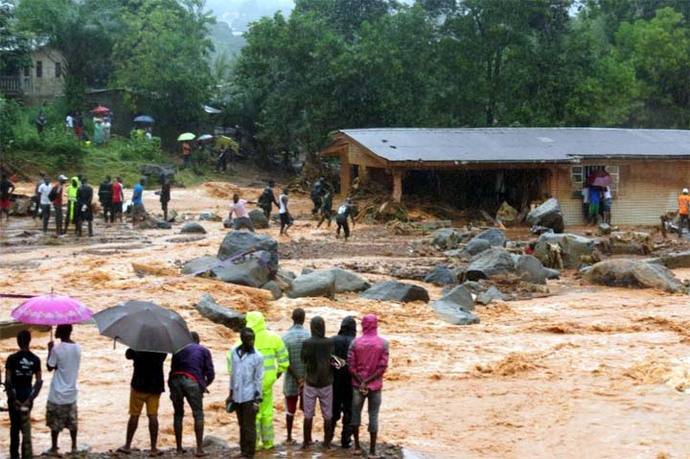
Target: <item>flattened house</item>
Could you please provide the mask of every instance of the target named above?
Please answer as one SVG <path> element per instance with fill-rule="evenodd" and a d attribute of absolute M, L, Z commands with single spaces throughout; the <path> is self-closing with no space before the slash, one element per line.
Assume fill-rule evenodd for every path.
<path fill-rule="evenodd" d="M 605 169 L 612 178 L 613 203 L 612 224 L 657 224 L 662 213 L 677 209 L 677 197 L 685 186 L 690 188 L 690 131 L 604 128 L 462 128 L 434 129 L 400 128 L 381 129 L 338 130 L 329 146 L 322 151 L 322 156 L 334 156 L 340 159 L 341 193 L 347 194 L 356 176 L 362 182 L 374 180 L 387 186 L 394 200 L 400 201 L 411 195 L 448 202 L 459 208 L 477 207 L 494 212 L 503 200 L 520 210 L 534 200 L 556 197 L 560 202 L 567 224 L 584 224 L 581 190 L 589 175 L 596 170 Z"/>

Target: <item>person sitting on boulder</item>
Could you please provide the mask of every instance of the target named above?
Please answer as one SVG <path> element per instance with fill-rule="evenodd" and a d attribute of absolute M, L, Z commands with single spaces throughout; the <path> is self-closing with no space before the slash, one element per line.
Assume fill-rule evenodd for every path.
<path fill-rule="evenodd" d="M 252 232 L 255 232 L 255 230 L 246 207 L 247 201 L 243 199 L 240 199 L 239 194 L 235 193 L 233 196 L 233 202 L 231 205 L 228 218 L 232 221 L 234 229 L 238 231 L 245 228 Z M 233 213 L 235 217 L 233 220 Z"/>

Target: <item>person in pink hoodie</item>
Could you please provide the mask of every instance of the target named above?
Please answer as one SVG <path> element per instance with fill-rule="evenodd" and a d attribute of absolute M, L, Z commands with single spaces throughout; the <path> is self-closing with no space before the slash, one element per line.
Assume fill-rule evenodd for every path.
<path fill-rule="evenodd" d="M 376 451 L 376 445 L 378 429 L 378 415 L 381 403 L 381 394 L 383 382 L 383 376 L 388 366 L 389 352 L 389 343 L 377 334 L 377 317 L 371 314 L 363 317 L 362 326 L 363 335 L 355 340 L 349 348 L 347 365 L 352 376 L 353 393 L 352 416 L 351 423 L 354 439 L 356 456 L 362 454 L 359 438 L 359 429 L 361 422 L 361 415 L 365 399 L 368 404 L 370 443 L 369 458 L 377 458 Z"/>

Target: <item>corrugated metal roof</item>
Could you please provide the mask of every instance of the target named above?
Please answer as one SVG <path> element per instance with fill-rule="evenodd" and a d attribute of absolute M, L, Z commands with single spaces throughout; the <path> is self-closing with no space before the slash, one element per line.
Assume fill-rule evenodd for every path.
<path fill-rule="evenodd" d="M 690 157 L 690 130 L 665 130 L 597 128 L 390 128 L 350 129 L 340 131 L 378 156 L 392 162 L 404 161 L 461 162 L 568 162 L 578 157 L 620 157 L 624 158 L 647 157 Z"/>

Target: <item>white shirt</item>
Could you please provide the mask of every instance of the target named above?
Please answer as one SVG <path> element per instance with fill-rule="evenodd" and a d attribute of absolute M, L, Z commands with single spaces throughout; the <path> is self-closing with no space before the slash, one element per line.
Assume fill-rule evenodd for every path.
<path fill-rule="evenodd" d="M 75 343 L 70 343 L 60 342 L 54 346 L 46 363 L 51 367 L 56 367 L 52 379 L 48 397 L 48 401 L 54 404 L 61 405 L 74 404 L 77 400 L 77 380 L 80 364 L 81 353 L 79 345 Z"/>
<path fill-rule="evenodd" d="M 68 128 L 73 128 L 73 118 L 71 115 L 67 115 L 65 119 L 65 123 Z"/>
<path fill-rule="evenodd" d="M 51 205 L 51 202 L 49 198 L 49 195 L 52 188 L 50 184 L 43 183 L 38 187 L 38 192 L 40 196 L 40 204 L 43 205 Z"/>
<path fill-rule="evenodd" d="M 288 198 L 286 194 L 281 194 L 279 197 L 279 205 L 280 203 L 279 212 L 280 214 L 284 214 L 287 213 L 287 200 Z"/>
<path fill-rule="evenodd" d="M 246 206 L 246 200 L 240 199 L 239 199 L 237 203 L 233 203 L 231 206 L 231 213 L 234 212 L 237 219 L 238 218 L 246 218 L 249 216 L 245 206 Z"/>
<path fill-rule="evenodd" d="M 612 199 L 612 193 L 610 187 L 606 187 L 605 190 L 604 195 L 604 199 Z"/>
<path fill-rule="evenodd" d="M 583 187 L 582 190 L 583 203 L 586 204 L 590 203 L 589 202 L 589 188 L 587 187 Z"/>

